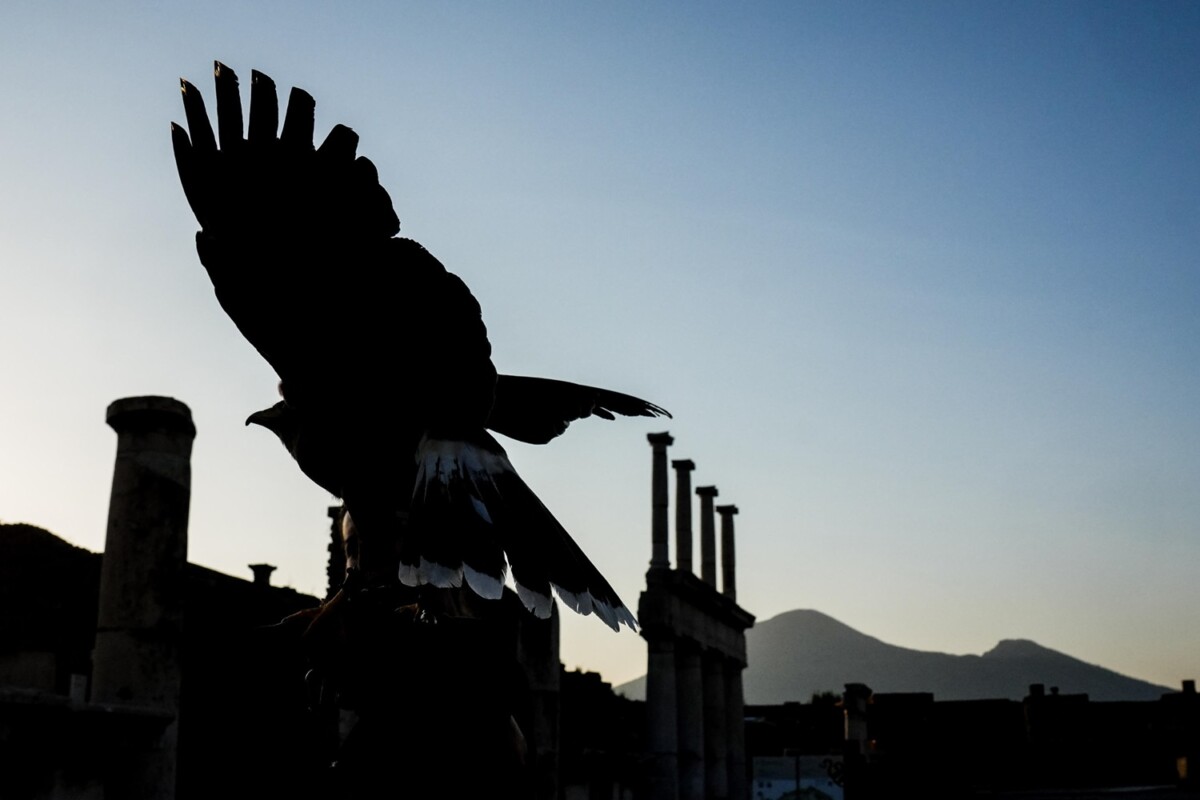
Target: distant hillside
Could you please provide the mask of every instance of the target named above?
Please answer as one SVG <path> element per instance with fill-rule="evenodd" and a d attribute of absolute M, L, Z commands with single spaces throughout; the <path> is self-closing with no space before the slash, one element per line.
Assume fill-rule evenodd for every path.
<path fill-rule="evenodd" d="M 0 654 L 32 650 L 44 650 L 61 653 L 72 670 L 87 673 L 97 612 L 97 589 L 100 577 L 100 555 L 75 546 L 38 527 L 24 523 L 0 524 L 0 606 L 6 610 L 0 614 Z"/>
<path fill-rule="evenodd" d="M 0 648 L 0 655 L 25 651 L 46 651 L 56 653 L 67 670 L 88 673 L 97 617 L 102 555 L 73 545 L 36 525 L 0 523 Z M 216 628 L 229 632 L 274 623 L 297 610 L 317 605 L 319 600 L 286 587 L 271 587 L 265 592 L 250 581 L 193 564 L 187 564 L 185 589 L 186 625 L 192 633 Z"/>
<path fill-rule="evenodd" d="M 865 683 L 877 692 L 932 692 L 938 700 L 1003 698 L 1022 699 L 1033 682 L 1058 687 L 1063 694 L 1087 693 L 1095 701 L 1130 700 L 1153 700 L 1171 689 L 1150 684 L 1077 659 L 1026 640 L 1004 640 L 981 656 L 920 651 L 888 644 L 814 610 L 794 610 L 760 623 L 746 633 L 749 665 L 743 677 L 747 704 L 775 704 L 791 701 L 807 702 L 814 692 L 841 691 L 846 683 Z M 617 687 L 616 691 L 631 698 L 644 699 L 645 676 Z"/>

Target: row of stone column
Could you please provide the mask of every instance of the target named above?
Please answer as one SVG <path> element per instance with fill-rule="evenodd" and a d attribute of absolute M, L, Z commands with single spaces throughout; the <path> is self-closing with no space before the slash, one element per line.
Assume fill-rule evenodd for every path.
<path fill-rule="evenodd" d="M 684 639 L 651 641 L 649 679 L 658 685 L 647 687 L 648 700 L 653 707 L 651 725 L 651 747 L 658 760 L 656 797 L 678 797 L 682 800 L 722 800 L 747 798 L 747 778 L 744 735 L 744 703 L 741 674 L 743 665 L 712 651 L 704 651 L 697 643 Z"/>
<path fill-rule="evenodd" d="M 700 499 L 700 578 L 710 585 L 717 587 L 717 550 L 714 511 L 721 519 L 721 593 L 736 600 L 736 572 L 735 567 L 734 516 L 739 512 L 736 505 L 714 505 L 719 492 L 716 486 L 698 486 L 694 492 Z M 652 475 L 652 567 L 669 568 L 667 518 L 668 514 L 667 465 L 667 447 L 673 443 L 673 438 L 667 433 L 648 434 L 653 450 Z M 676 569 L 694 574 L 691 473 L 696 468 L 693 461 L 684 459 L 670 461 L 676 475 Z"/>

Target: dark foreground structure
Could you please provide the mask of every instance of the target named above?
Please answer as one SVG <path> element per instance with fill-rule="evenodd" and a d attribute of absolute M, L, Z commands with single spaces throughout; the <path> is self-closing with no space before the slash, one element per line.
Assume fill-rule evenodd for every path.
<path fill-rule="evenodd" d="M 318 649 L 302 635 L 309 617 L 290 616 L 319 606 L 319 599 L 270 585 L 270 564 L 251 564 L 252 582 L 186 563 L 191 443 L 196 432 L 186 405 L 170 398 L 142 397 L 115 401 L 108 409 L 107 423 L 119 434 L 104 555 L 89 553 L 28 524 L 0 526 L 0 696 L 0 798 L 195 798 L 228 797 L 350 798 L 394 790 L 411 795 L 459 796 L 463 787 L 499 784 L 498 763 L 512 764 L 511 754 L 478 746 L 479 741 L 513 741 L 507 707 L 495 736 L 470 724 L 484 703 L 512 702 L 512 723 L 523 732 L 522 796 L 557 798 L 559 662 L 556 615 L 538 620 L 511 594 L 490 606 L 486 635 L 476 634 L 484 624 L 470 619 L 396 626 L 401 635 L 355 637 L 353 629 L 376 611 L 364 595 L 323 631 L 336 642 Z M 342 571 L 340 542 L 331 548 L 331 585 Z M 352 664 L 355 681 L 330 682 L 332 671 Z M 338 654 L 339 664 L 314 654 Z"/>
<path fill-rule="evenodd" d="M 186 562 L 191 443 L 195 432 L 187 406 L 170 398 L 146 397 L 121 399 L 109 406 L 107 420 L 118 436 L 104 557 L 72 546 L 30 525 L 4 525 L 0 556 L 0 602 L 5 610 L 0 632 L 0 798 L 148 798 L 244 796 L 271 786 L 283 790 L 304 785 L 316 738 L 305 705 L 304 670 L 298 652 L 279 646 L 269 625 L 319 600 L 269 583 L 269 567 L 257 565 L 254 581 L 241 580 Z"/>
<path fill-rule="evenodd" d="M 546 800 L 628 800 L 936 797 L 1195 799 L 1200 757 L 1200 699 L 1191 680 L 1154 702 L 1099 702 L 1034 685 L 1024 700 L 937 701 L 931 694 L 877 694 L 859 683 L 806 703 L 745 707 L 741 698 L 746 632 L 755 619 L 736 604 L 733 521 L 736 506 L 714 506 L 715 486 L 691 487 L 692 461 L 674 461 L 676 488 L 674 568 L 669 557 L 667 434 L 652 434 L 652 558 L 638 612 L 649 647 L 646 704 L 616 696 L 597 675 L 561 670 L 556 616 L 538 621 L 511 596 L 499 604 L 501 616 L 514 622 L 492 656 L 520 666 L 494 693 L 509 692 L 528 751 L 521 795 Z M 192 421 L 186 406 L 168 398 L 129 398 L 110 405 L 107 420 L 119 436 L 104 558 L 28 525 L 0 525 L 0 768 L 0 798 L 7 800 L 248 797 L 335 798 L 347 796 L 346 762 L 333 767 L 360 718 L 353 707 L 333 696 L 283 617 L 318 605 L 318 598 L 270 585 L 270 565 L 250 564 L 254 579 L 245 580 L 186 563 Z M 447 780 L 486 761 L 447 726 L 436 745 Z M 330 595 L 344 574 L 337 509 L 331 509 Z M 396 796 L 405 796 L 404 775 L 387 759 L 379 773 Z M 700 507 L 699 575 L 693 572 L 692 496 Z"/>
<path fill-rule="evenodd" d="M 755 767 L 754 798 L 764 800 L 794 796 L 862 798 L 913 796 L 945 798 L 972 797 L 1200 797 L 1195 776 L 1200 728 L 1200 700 L 1193 681 L 1186 680 L 1180 692 L 1166 693 L 1158 701 L 1091 702 L 1086 695 L 1062 695 L 1037 683 L 1023 700 L 938 701 L 929 693 L 873 693 L 865 684 L 847 684 L 844 694 L 814 697 L 811 703 L 747 707 L 747 736 Z"/>

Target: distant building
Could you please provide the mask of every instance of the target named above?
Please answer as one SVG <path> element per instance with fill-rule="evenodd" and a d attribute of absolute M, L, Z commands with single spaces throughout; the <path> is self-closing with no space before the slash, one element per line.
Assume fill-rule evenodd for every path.
<path fill-rule="evenodd" d="M 252 583 L 189 564 L 185 560 L 193 428 L 187 406 L 168 398 L 129 398 L 111 404 L 107 421 L 119 434 L 105 557 L 72 546 L 28 524 L 0 526 L 0 693 L 0 796 L 18 798 L 176 797 L 190 797 L 237 796 L 269 787 L 298 788 L 308 781 L 304 757 L 312 721 L 304 716 L 303 665 L 297 654 L 278 649 L 266 625 L 318 601 L 293 590 Z"/>
<path fill-rule="evenodd" d="M 987 797 L 1015 793 L 1023 797 L 1040 797 L 1029 792 L 1052 792 L 1066 797 L 1079 790 L 1103 791 L 1114 797 L 1140 797 L 1147 787 L 1158 787 L 1152 797 L 1197 797 L 1194 772 L 1200 723 L 1200 697 L 1189 679 L 1179 692 L 1166 693 L 1159 701 L 1091 702 L 1086 695 L 1063 695 L 1034 684 L 1025 700 L 938 701 L 929 693 L 874 693 L 862 684 L 850 684 L 840 701 L 817 697 L 813 703 L 747 707 L 747 738 L 756 788 L 765 798 L 782 789 L 790 798 L 798 783 L 787 774 L 786 761 L 824 765 L 847 799 L 896 797 L 911 791 L 934 798 Z M 800 782 L 801 797 L 813 796 L 813 782 Z M 1140 786 L 1132 795 L 1117 792 Z"/>

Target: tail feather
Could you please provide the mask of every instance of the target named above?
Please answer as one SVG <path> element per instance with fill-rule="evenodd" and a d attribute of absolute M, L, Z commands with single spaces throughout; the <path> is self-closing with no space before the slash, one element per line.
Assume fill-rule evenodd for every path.
<path fill-rule="evenodd" d="M 502 447 L 486 434 L 471 442 L 424 437 L 417 451 L 418 470 L 408 528 L 401 549 L 400 580 L 408 585 L 467 585 L 482 597 L 498 597 L 502 590 L 507 566 L 511 569 L 518 596 L 527 609 L 542 619 L 551 615 L 552 589 L 566 606 L 583 615 L 594 613 L 616 631 L 622 623 L 637 630 L 635 617 L 571 537 L 512 468 Z"/>
<path fill-rule="evenodd" d="M 633 629 L 637 629 L 636 620 L 608 583 L 562 526 L 514 471 L 498 477 L 505 503 L 498 513 L 500 517 L 498 530 L 512 570 L 514 582 L 548 598 L 552 588 L 565 605 L 578 613 L 586 615 L 594 612 L 614 630 L 623 622 Z"/>
<path fill-rule="evenodd" d="M 400 581 L 409 586 L 431 585 L 443 588 L 460 587 L 464 582 L 480 596 L 496 600 L 502 595 L 507 566 L 502 549 L 491 531 L 492 523 L 485 500 L 486 486 L 478 486 L 475 475 L 484 474 L 476 453 L 459 458 L 457 443 L 438 441 L 422 451 L 407 527 L 400 545 Z"/>

